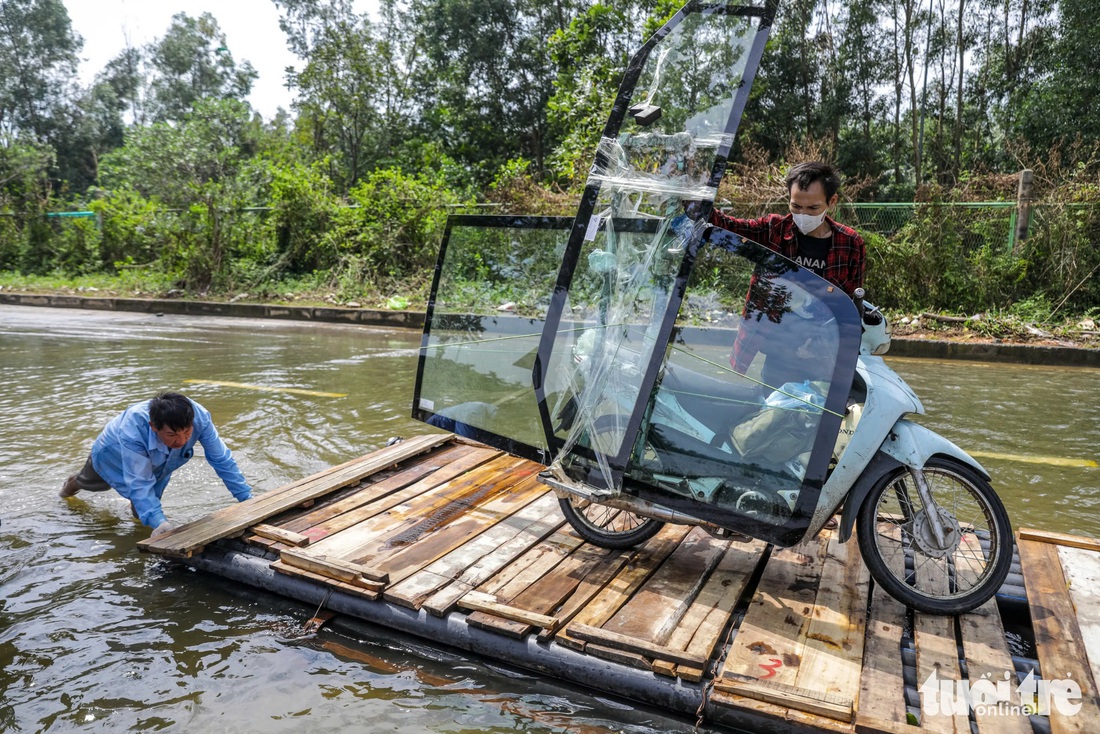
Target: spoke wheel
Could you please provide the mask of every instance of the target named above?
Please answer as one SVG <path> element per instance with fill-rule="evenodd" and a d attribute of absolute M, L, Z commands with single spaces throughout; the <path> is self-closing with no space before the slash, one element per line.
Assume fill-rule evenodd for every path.
<path fill-rule="evenodd" d="M 611 549 L 626 549 L 634 547 L 650 539 L 664 526 L 664 522 L 632 513 L 627 511 L 609 507 L 571 496 L 559 499 L 560 507 L 568 522 L 584 540 L 600 547 Z"/>
<path fill-rule="evenodd" d="M 916 610 L 933 614 L 952 615 L 968 612 L 990 599 L 1005 581 L 1012 559 L 1012 534 L 1006 510 L 988 482 L 970 467 L 954 459 L 934 458 L 924 468 L 924 474 L 940 518 L 944 538 L 937 538 L 930 508 L 923 505 L 910 473 L 902 469 L 883 478 L 870 492 L 859 511 L 857 533 L 861 553 L 873 578 L 892 596 Z"/>

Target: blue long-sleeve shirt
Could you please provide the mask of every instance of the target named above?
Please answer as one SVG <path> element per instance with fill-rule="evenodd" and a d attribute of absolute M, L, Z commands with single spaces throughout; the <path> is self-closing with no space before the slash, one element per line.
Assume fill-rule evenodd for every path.
<path fill-rule="evenodd" d="M 91 458 L 94 469 L 108 484 L 131 502 L 141 523 L 154 528 L 166 521 L 161 504 L 161 498 L 173 472 L 192 458 L 196 441 L 201 443 L 207 460 L 238 502 L 251 498 L 251 490 L 227 447 L 219 436 L 208 411 L 195 401 L 190 400 L 194 410 L 193 432 L 184 447 L 170 450 L 159 438 L 150 424 L 149 400 L 130 406 L 103 429 L 93 444 Z"/>

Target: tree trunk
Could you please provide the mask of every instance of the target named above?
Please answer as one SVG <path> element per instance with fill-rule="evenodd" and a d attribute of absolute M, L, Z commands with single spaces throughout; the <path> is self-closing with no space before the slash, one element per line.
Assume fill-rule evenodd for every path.
<path fill-rule="evenodd" d="M 962 134 L 964 122 L 964 79 L 966 42 L 964 28 L 965 8 L 966 0 L 959 0 L 956 36 L 958 56 L 957 60 L 958 72 L 955 123 L 951 172 L 952 179 L 957 182 L 961 169 Z"/>

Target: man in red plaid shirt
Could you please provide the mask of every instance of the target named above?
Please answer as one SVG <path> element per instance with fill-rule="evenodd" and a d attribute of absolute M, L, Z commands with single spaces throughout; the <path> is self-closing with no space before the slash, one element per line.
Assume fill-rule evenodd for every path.
<path fill-rule="evenodd" d="M 770 214 L 758 219 L 738 219 L 714 210 L 710 223 L 766 246 L 792 260 L 852 295 L 863 283 L 865 251 L 864 241 L 856 231 L 833 220 L 826 213 L 837 204 L 840 181 L 837 173 L 832 167 L 820 162 L 808 162 L 794 166 L 787 175 L 786 182 L 790 198 L 788 215 Z M 753 321 L 746 319 L 736 337 L 731 364 L 738 373 L 744 374 L 755 356 L 768 339 L 769 320 Z M 777 387 L 769 378 L 766 363 L 763 380 Z"/>

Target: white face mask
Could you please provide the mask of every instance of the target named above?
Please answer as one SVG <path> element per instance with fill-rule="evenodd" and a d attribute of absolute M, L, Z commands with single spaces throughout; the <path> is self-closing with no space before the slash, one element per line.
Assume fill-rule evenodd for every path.
<path fill-rule="evenodd" d="M 818 228 L 824 222 L 825 212 L 817 216 L 801 214 L 792 214 L 795 224 L 803 234 L 808 234 Z"/>

